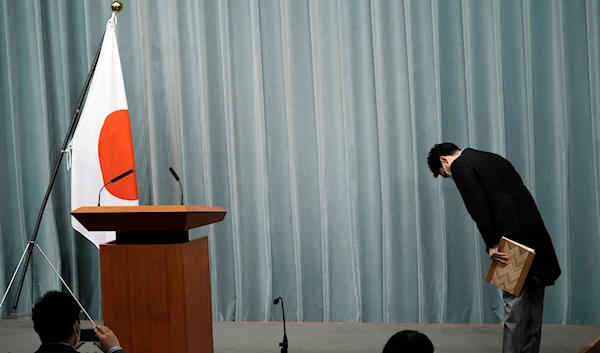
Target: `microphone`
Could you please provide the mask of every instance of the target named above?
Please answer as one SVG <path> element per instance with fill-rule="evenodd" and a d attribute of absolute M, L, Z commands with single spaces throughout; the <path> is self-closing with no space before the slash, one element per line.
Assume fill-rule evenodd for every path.
<path fill-rule="evenodd" d="M 283 348 L 281 348 L 281 353 L 287 353 L 288 351 L 288 343 L 286 331 L 286 325 L 285 318 L 284 305 L 282 297 L 279 297 L 274 300 L 274 305 L 276 305 L 281 301 L 282 308 L 283 322 L 283 326 L 284 330 L 283 341 L 278 345 Z"/>
<path fill-rule="evenodd" d="M 179 184 L 181 191 L 181 205 L 184 205 L 183 193 L 182 184 L 181 185 L 180 179 L 176 173 L 171 166 L 170 168 L 169 166 L 169 170 L 175 179 Z"/>
<path fill-rule="evenodd" d="M 133 168 L 129 170 L 112 179 L 101 188 L 98 194 L 98 206 L 100 206 L 100 199 L 102 190 L 108 185 L 112 183 L 114 183 L 120 180 L 125 177 L 134 172 Z"/>

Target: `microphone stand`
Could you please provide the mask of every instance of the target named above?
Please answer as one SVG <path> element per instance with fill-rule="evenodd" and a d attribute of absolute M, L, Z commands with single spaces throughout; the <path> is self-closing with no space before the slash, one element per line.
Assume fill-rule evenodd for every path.
<path fill-rule="evenodd" d="M 131 168 L 130 170 L 112 179 L 107 183 L 103 185 L 98 194 L 98 202 L 97 206 L 101 206 L 101 197 L 102 189 L 103 191 L 106 187 L 107 186 L 120 180 L 125 177 L 134 172 L 133 168 L 132 170 Z"/>
<path fill-rule="evenodd" d="M 287 353 L 288 351 L 288 343 L 286 330 L 286 326 L 285 315 L 283 299 L 279 297 L 275 299 L 274 304 L 276 305 L 281 301 L 282 306 L 283 326 L 284 330 L 283 341 L 279 343 L 279 346 L 283 348 L 281 348 L 281 353 Z"/>
<path fill-rule="evenodd" d="M 6 298 L 24 257 L 26 256 L 23 272 L 22 272 L 12 310 L 12 315 L 14 315 L 17 308 L 20 296 L 26 276 L 27 269 L 30 263 L 34 247 L 37 246 L 40 251 L 42 250 L 36 242 L 43 215 L 53 187 L 63 158 L 63 154 L 67 151 L 67 147 L 72 135 L 76 129 L 80 116 L 82 106 L 98 62 L 104 37 L 104 33 L 101 39 L 93 62 L 91 68 L 85 81 L 84 86 L 79 98 L 66 135 L 63 142 L 48 186 L 39 211 L 31 239 L 29 240 L 19 263 L 16 268 L 10 283 L 6 290 L 6 292 L 0 305 L 0 310 Z M 63 279 L 63 284 L 65 284 Z"/>
<path fill-rule="evenodd" d="M 102 189 L 103 191 L 106 187 L 107 186 L 113 182 L 111 181 L 107 182 L 109 183 L 104 184 L 102 188 L 100 190 L 98 194 L 98 201 L 97 206 L 101 206 L 101 195 Z"/>

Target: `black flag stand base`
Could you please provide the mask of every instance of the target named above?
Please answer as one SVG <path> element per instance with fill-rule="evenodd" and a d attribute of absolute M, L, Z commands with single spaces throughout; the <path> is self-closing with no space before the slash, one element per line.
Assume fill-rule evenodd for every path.
<path fill-rule="evenodd" d="M 1 309 L 7 297 L 11 287 L 22 263 L 29 249 L 33 249 L 34 246 L 37 247 L 40 252 L 44 258 L 69 292 L 77 302 L 79 306 L 85 314 L 88 319 L 95 325 L 94 321 L 92 319 L 81 303 L 79 301 L 65 281 L 53 265 L 49 259 L 38 244 L 30 241 L 27 245 L 15 270 L 7 288 L 5 293 L 2 298 L 0 302 L 0 309 Z"/>
<path fill-rule="evenodd" d="M 28 242 L 26 247 L 15 270 L 8 285 L 4 295 L 3 296 L 1 301 L 0 302 L 0 309 L 1 309 L 11 288 L 15 278 L 24 259 L 32 243 Z"/>
<path fill-rule="evenodd" d="M 34 247 L 36 247 L 45 255 L 42 250 L 36 242 L 43 214 L 50 196 L 54 184 L 65 152 L 67 151 L 68 144 L 77 126 L 79 119 L 82 106 L 96 68 L 101 50 L 102 45 L 104 38 L 103 34 L 90 70 L 79 98 L 68 129 L 55 165 L 51 179 L 46 191 L 36 222 L 32 236 L 27 245 L 11 281 L 3 297 L 1 308 L 24 258 L 25 258 L 24 267 L 20 279 L 12 310 L 12 316 L 14 316 L 17 309 L 19 300 Z M 55 271 L 58 276 L 58 274 L 46 256 L 46 260 Z M 65 283 L 59 275 L 64 285 Z M 67 287 L 71 293 L 72 294 L 71 290 Z"/>

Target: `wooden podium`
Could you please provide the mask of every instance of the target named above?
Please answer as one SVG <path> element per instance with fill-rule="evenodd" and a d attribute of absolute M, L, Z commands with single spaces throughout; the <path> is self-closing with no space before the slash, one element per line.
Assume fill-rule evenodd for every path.
<path fill-rule="evenodd" d="M 116 241 L 100 245 L 100 259 L 104 324 L 114 331 L 126 353 L 209 353 L 213 353 L 213 340 L 208 237 L 190 241 L 188 235 L 190 229 L 222 221 L 227 213 L 220 207 L 197 206 L 105 206 L 101 207 L 82 207 L 70 212 L 88 231 L 116 231 Z"/>
<path fill-rule="evenodd" d="M 582 353 L 600 353 L 600 337 L 597 337 L 594 341 L 589 344 L 583 349 L 579 352 Z"/>

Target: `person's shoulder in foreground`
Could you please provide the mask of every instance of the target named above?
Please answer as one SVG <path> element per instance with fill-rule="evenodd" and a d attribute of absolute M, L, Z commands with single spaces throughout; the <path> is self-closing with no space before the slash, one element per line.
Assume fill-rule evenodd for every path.
<path fill-rule="evenodd" d="M 73 353 L 85 343 L 79 340 L 79 336 L 81 331 L 81 326 L 79 318 L 80 308 L 76 300 L 70 295 L 66 293 L 55 291 L 50 291 L 37 301 L 33 309 L 32 318 L 34 325 L 34 329 L 40 338 L 41 344 L 36 353 Z M 96 344 L 104 353 L 119 353 L 123 352 L 115 335 L 108 327 L 98 326 L 93 327 L 99 340 Z"/>

